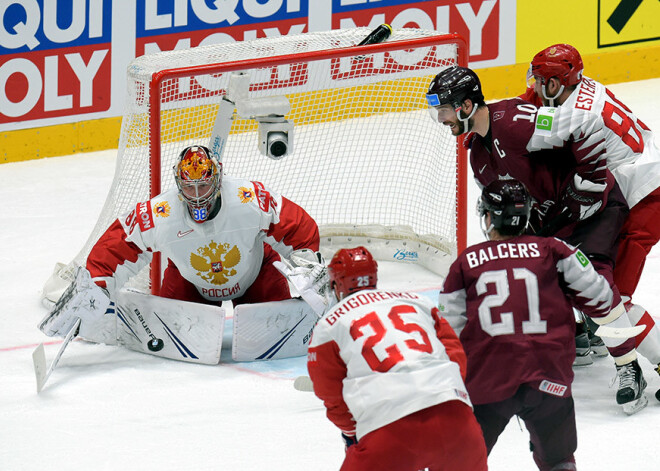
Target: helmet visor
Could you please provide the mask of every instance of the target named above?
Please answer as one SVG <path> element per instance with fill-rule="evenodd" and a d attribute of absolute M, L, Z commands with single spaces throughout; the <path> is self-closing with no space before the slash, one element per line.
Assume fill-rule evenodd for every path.
<path fill-rule="evenodd" d="M 526 79 L 527 88 L 534 88 L 536 82 L 536 78 L 533 74 L 532 69 L 532 65 L 531 62 L 527 72 Z"/>
<path fill-rule="evenodd" d="M 452 119 L 456 117 L 456 111 L 449 103 L 444 105 L 436 106 L 429 106 L 428 110 L 431 117 L 433 121 L 441 123 Z"/>

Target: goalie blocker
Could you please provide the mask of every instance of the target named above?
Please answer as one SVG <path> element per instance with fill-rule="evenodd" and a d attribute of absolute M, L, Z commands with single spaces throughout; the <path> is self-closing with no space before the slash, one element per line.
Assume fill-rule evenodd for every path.
<path fill-rule="evenodd" d="M 111 303 L 104 291 L 93 283 L 86 269 L 79 267 L 74 281 L 53 308 L 39 324 L 39 329 L 47 335 L 65 337 L 77 319 L 81 320 L 78 335 L 89 341 L 111 345 L 120 345 L 129 349 L 171 359 L 204 364 L 218 364 L 220 361 L 226 311 L 221 307 L 158 297 L 127 289 L 119 290 L 115 302 Z M 232 356 L 235 361 L 271 360 L 306 355 L 311 331 L 317 319 L 316 313 L 303 301 L 298 299 L 237 306 L 234 315 Z"/>

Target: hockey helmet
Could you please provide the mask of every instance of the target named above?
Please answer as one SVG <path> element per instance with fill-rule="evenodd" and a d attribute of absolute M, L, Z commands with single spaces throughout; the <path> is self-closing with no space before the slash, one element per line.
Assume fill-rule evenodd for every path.
<path fill-rule="evenodd" d="M 530 217 L 531 207 L 531 198 L 524 184 L 514 179 L 494 180 L 484 188 L 478 202 L 477 211 L 481 218 L 482 230 L 488 238 L 492 229 L 496 229 L 499 234 L 512 236 L 521 234 L 525 231 Z M 485 228 L 485 220 L 486 214 L 490 214 L 490 225 Z"/>
<path fill-rule="evenodd" d="M 469 121 L 474 115 L 479 105 L 485 103 L 479 78 L 472 69 L 456 66 L 452 66 L 437 74 L 431 83 L 426 96 L 430 114 L 434 122 L 443 122 L 451 117 L 447 114 L 453 112 L 444 105 L 451 105 L 456 117 L 463 124 L 460 133 L 470 132 L 470 125 Z M 472 110 L 468 116 L 462 116 L 461 111 L 462 105 L 465 99 L 470 99 L 473 104 Z"/>
<path fill-rule="evenodd" d="M 190 214 L 194 221 L 200 223 L 208 219 L 210 213 L 217 199 L 222 179 L 222 164 L 216 160 L 206 146 L 188 146 L 180 152 L 177 164 L 173 167 L 176 184 L 182 198 L 187 204 Z"/>
<path fill-rule="evenodd" d="M 336 295 L 340 299 L 356 292 L 367 289 L 375 289 L 377 284 L 377 263 L 371 254 L 365 247 L 359 246 L 359 247 L 348 249 L 340 249 L 333 257 L 328 266 L 328 270 L 330 285 L 335 291 Z"/>
<path fill-rule="evenodd" d="M 470 99 L 476 104 L 482 104 L 484 99 L 479 78 L 475 72 L 468 68 L 456 66 L 452 66 L 437 74 L 431 83 L 428 91 L 426 95 L 427 101 L 430 107 L 438 107 L 446 104 L 450 104 L 456 109 L 460 108 L 465 99 Z"/>
<path fill-rule="evenodd" d="M 568 44 L 555 44 L 537 53 L 532 60 L 528 74 L 528 80 L 532 78 L 539 81 L 544 84 L 551 78 L 554 77 L 558 79 L 561 85 L 566 87 L 576 85 L 582 80 L 582 75 L 584 67 L 582 59 L 576 48 Z"/>

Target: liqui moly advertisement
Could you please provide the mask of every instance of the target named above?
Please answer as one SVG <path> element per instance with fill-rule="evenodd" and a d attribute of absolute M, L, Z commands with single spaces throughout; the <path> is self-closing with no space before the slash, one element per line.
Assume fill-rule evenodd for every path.
<path fill-rule="evenodd" d="M 4 131 L 119 116 L 123 111 L 127 65 L 137 56 L 161 51 L 325 30 L 366 26 L 374 28 L 383 23 L 390 23 L 394 28 L 415 27 L 462 34 L 468 41 L 471 67 L 477 68 L 511 64 L 515 62 L 516 0 L 442 0 L 432 1 L 376 0 L 0 0 L 0 131 Z"/>

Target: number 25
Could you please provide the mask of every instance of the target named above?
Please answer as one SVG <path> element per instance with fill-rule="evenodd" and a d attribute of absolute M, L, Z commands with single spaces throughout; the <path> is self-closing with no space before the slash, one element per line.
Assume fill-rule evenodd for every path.
<path fill-rule="evenodd" d="M 383 347 L 387 355 L 383 360 L 379 359 L 374 350 L 375 345 L 382 341 L 387 331 L 386 327 L 374 311 L 354 321 L 350 329 L 351 337 L 355 340 L 365 335 L 364 328 L 369 326 L 374 333 L 366 339 L 362 348 L 362 354 L 371 369 L 378 372 L 387 372 L 395 365 L 404 360 L 401 350 L 396 343 Z M 417 313 L 414 307 L 409 305 L 397 305 L 390 310 L 388 317 L 396 329 L 409 334 L 418 333 L 421 338 L 421 343 L 411 335 L 404 343 L 407 348 L 428 353 L 432 353 L 432 347 L 427 332 L 421 327 L 414 323 L 405 323 L 402 317 L 403 315 Z"/>

